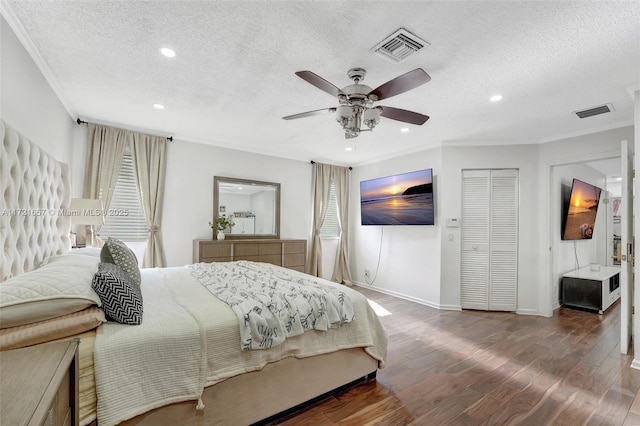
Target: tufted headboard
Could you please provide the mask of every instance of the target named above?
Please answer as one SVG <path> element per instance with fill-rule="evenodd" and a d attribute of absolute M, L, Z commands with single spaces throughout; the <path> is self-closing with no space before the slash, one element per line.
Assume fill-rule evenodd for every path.
<path fill-rule="evenodd" d="M 2 141 L 0 148 L 0 191 L 4 195 L 0 204 L 0 246 L 2 250 L 0 257 L 0 282 L 12 276 L 35 269 L 48 256 L 65 252 L 70 249 L 70 237 L 71 221 L 68 212 L 71 196 L 70 174 L 68 165 L 60 162 L 12 128 L 0 119 L 0 134 Z"/>

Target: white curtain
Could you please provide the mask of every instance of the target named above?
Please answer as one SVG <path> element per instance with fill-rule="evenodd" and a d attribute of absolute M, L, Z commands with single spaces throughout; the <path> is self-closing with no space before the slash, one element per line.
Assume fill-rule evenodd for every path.
<path fill-rule="evenodd" d="M 149 232 L 147 243 L 142 265 L 144 267 L 165 267 L 165 258 L 160 233 L 166 163 L 166 138 L 138 133 L 131 133 L 132 153 L 134 164 L 134 170 L 141 200 Z"/>
<path fill-rule="evenodd" d="M 166 163 L 166 138 L 144 134 L 106 126 L 89 123 L 88 144 L 83 197 L 96 199 L 101 197 L 104 210 L 108 210 L 120 171 L 122 160 L 127 142 L 131 143 L 134 171 L 149 233 L 142 265 L 146 267 L 160 267 L 165 266 L 165 259 L 160 236 L 160 230 Z M 103 244 L 99 239 L 98 244 Z"/>
<path fill-rule="evenodd" d="M 332 174 L 331 175 L 334 186 L 340 225 L 341 229 L 340 238 L 331 280 L 335 282 L 342 283 L 351 286 L 352 282 L 351 274 L 349 266 L 348 249 L 349 207 L 350 179 L 350 171 L 347 167 L 331 166 Z"/>
<path fill-rule="evenodd" d="M 83 198 L 92 199 L 102 199 L 103 209 L 108 210 L 118 177 L 126 142 L 128 132 L 124 130 L 90 123 L 88 127 L 88 143 L 84 184 L 83 189 Z M 101 225 L 95 228 L 95 233 L 99 234 Z M 101 244 L 99 238 L 97 244 Z"/>
<path fill-rule="evenodd" d="M 307 269 L 308 274 L 316 276 L 321 276 L 322 250 L 320 232 L 327 208 L 330 190 L 331 174 L 331 168 L 332 166 L 315 162 L 313 166 L 312 178 L 313 182 L 313 189 L 312 234 L 310 256 Z"/>

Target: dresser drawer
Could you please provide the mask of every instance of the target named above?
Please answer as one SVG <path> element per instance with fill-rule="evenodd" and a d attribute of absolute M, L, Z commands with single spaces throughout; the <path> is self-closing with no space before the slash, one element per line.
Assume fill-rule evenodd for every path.
<path fill-rule="evenodd" d="M 283 248 L 283 253 L 285 254 L 289 254 L 300 253 L 304 254 L 306 250 L 306 242 L 286 242 L 282 244 Z"/>
<path fill-rule="evenodd" d="M 305 254 L 301 253 L 298 253 L 294 254 L 288 254 L 283 257 L 283 264 L 282 266 L 290 268 L 290 267 L 295 266 L 304 266 L 305 262 Z"/>
<path fill-rule="evenodd" d="M 263 255 L 259 256 L 259 261 L 262 262 L 269 263 L 274 265 L 281 266 L 282 258 L 280 254 L 275 254 L 271 255 Z"/>
<path fill-rule="evenodd" d="M 264 244 L 259 244 L 259 253 L 261 256 L 264 255 L 280 255 L 282 252 L 282 245 L 279 243 L 262 243 Z"/>
<path fill-rule="evenodd" d="M 215 262 L 229 262 L 232 260 L 231 256 L 227 256 L 223 257 L 202 257 L 198 262 L 210 263 Z"/>
<path fill-rule="evenodd" d="M 259 244 L 241 243 L 235 243 L 234 246 L 234 260 L 238 260 L 245 259 L 245 256 L 259 256 Z"/>
<path fill-rule="evenodd" d="M 231 245 L 222 245 L 213 243 L 211 244 L 201 244 L 201 257 L 204 258 L 222 257 L 226 257 L 231 258 Z"/>

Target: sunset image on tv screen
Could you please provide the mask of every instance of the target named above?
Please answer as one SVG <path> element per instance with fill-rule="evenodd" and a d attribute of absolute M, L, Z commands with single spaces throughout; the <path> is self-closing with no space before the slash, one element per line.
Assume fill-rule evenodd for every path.
<path fill-rule="evenodd" d="M 593 235 L 601 189 L 593 185 L 574 179 L 572 187 L 567 217 L 562 238 L 564 240 L 568 240 L 591 239 Z"/>
<path fill-rule="evenodd" d="M 432 168 L 418 171 L 364 181 L 360 182 L 361 204 L 361 225 L 434 225 L 434 213 Z"/>

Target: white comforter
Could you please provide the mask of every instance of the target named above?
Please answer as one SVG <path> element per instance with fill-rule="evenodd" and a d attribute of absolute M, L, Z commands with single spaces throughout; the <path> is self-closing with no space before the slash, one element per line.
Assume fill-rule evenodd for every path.
<path fill-rule="evenodd" d="M 327 285 L 337 286 L 354 300 L 355 321 L 338 328 L 324 332 L 312 330 L 288 339 L 282 344 L 267 350 L 241 351 L 239 345 L 240 335 L 236 316 L 228 306 L 211 294 L 183 267 L 142 270 L 142 289 L 144 305 L 144 316 L 142 326 L 130 326 L 109 322 L 98 328 L 94 351 L 96 386 L 98 401 L 98 425 L 103 426 L 113 425 L 157 407 L 180 401 L 199 400 L 205 387 L 241 373 L 258 370 L 268 363 L 291 356 L 301 358 L 353 347 L 363 347 L 382 367 L 386 353 L 387 335 L 365 297 L 350 288 L 326 281 Z"/>

